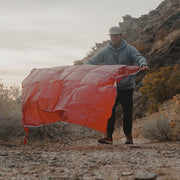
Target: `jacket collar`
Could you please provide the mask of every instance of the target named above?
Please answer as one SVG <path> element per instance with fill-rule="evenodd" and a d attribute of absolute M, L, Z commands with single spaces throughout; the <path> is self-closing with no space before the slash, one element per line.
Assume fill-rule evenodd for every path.
<path fill-rule="evenodd" d="M 121 46 L 118 48 L 114 48 L 111 41 L 109 41 L 109 47 L 115 51 L 118 51 L 122 49 L 126 46 L 127 46 L 127 44 L 126 40 L 122 39 L 121 42 Z"/>

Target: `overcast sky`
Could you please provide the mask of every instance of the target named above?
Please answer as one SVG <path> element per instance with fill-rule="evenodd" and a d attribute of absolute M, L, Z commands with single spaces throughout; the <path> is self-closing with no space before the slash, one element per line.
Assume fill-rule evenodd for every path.
<path fill-rule="evenodd" d="M 83 58 L 97 42 L 101 42 L 108 39 L 108 28 L 117 24 L 123 21 L 122 17 L 128 14 L 134 17 L 139 17 L 144 14 L 148 14 L 152 10 L 156 8 L 163 0 L 0 0 L 0 76 L 3 80 L 0 81 L 9 86 L 12 85 L 21 85 L 22 80 L 28 75 L 32 68 L 38 68 L 58 66 L 69 65 L 73 65 L 73 61 Z"/>

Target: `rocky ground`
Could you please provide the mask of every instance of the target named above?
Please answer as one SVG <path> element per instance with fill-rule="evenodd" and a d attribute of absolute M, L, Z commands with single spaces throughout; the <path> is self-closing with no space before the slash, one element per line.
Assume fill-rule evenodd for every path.
<path fill-rule="evenodd" d="M 27 145 L 23 145 L 22 140 L 12 139 L 8 141 L 0 141 L 0 179 L 17 179 L 21 180 L 26 179 L 41 179 L 45 180 L 52 179 L 69 180 L 67 179 L 104 180 L 132 180 L 140 173 L 146 173 L 143 177 L 147 177 L 149 172 L 154 174 L 158 180 L 178 180 L 180 176 L 180 142 L 149 142 L 142 138 L 134 138 L 134 145 L 125 145 L 123 140 L 115 140 L 114 145 L 106 145 L 98 144 L 96 139 L 86 137 L 74 136 L 67 137 L 65 138 L 59 139 L 29 140 Z"/>

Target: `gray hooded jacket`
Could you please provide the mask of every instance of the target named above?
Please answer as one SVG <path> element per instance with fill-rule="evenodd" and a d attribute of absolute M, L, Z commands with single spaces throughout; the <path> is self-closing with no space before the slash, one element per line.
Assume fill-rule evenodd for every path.
<path fill-rule="evenodd" d="M 109 41 L 109 45 L 108 46 L 104 48 L 91 58 L 87 60 L 84 64 L 95 65 L 101 64 L 103 63 L 107 65 L 134 65 L 135 63 L 139 65 L 139 66 L 146 65 L 147 65 L 147 63 L 145 59 L 142 55 L 143 54 L 139 53 L 137 49 L 126 42 L 126 40 L 122 39 L 121 44 L 122 45 L 118 48 L 117 49 L 113 47 L 111 41 Z M 133 76 L 127 76 L 129 77 L 125 78 L 117 85 L 118 89 L 130 89 L 135 87 L 135 81 Z"/>

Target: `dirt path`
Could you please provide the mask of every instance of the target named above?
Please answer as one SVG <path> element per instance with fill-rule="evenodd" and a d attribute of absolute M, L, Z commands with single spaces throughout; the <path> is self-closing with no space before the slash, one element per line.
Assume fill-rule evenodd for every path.
<path fill-rule="evenodd" d="M 155 173 L 158 179 L 174 180 L 180 178 L 180 142 L 153 143 L 148 142 L 141 138 L 134 139 L 134 145 L 125 145 L 123 141 L 115 141 L 113 145 L 106 145 L 98 144 L 96 139 L 83 138 L 80 140 L 51 142 L 50 140 L 44 141 L 29 142 L 25 147 L 21 142 L 14 141 L 10 142 L 1 142 L 0 151 L 0 179 L 50 179 L 94 179 L 99 180 L 103 179 L 112 180 L 120 179 L 125 180 L 130 180 L 135 178 L 139 172 L 148 172 Z"/>

